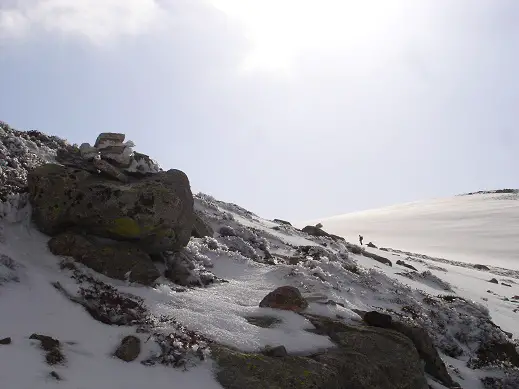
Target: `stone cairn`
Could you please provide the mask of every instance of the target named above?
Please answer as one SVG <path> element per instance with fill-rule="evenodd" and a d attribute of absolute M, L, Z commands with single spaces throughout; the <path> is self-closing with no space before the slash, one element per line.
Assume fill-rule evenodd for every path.
<path fill-rule="evenodd" d="M 134 151 L 135 144 L 131 141 L 124 142 L 125 138 L 125 134 L 117 133 L 101 133 L 97 138 L 93 147 L 88 143 L 84 143 L 77 149 L 62 149 L 58 151 L 56 160 L 66 166 L 77 167 L 95 173 L 102 173 L 115 179 L 122 182 L 128 182 L 130 176 L 145 176 L 151 174 L 160 172 L 161 170 L 157 162 L 152 159 L 147 155 L 139 153 Z"/>

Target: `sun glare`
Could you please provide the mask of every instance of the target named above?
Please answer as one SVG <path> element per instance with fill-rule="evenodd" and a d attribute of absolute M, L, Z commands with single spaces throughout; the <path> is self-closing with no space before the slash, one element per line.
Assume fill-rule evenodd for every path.
<path fill-rule="evenodd" d="M 243 62 L 246 70 L 264 69 L 269 70 L 288 70 L 298 55 L 313 49 L 335 49 L 340 50 L 358 45 L 370 45 L 375 43 L 380 35 L 391 25 L 396 24 L 397 16 L 402 7 L 398 4 L 400 0 L 389 1 L 384 0 L 219 0 L 212 0 L 213 5 L 233 19 L 241 23 L 251 44 L 251 50 Z"/>

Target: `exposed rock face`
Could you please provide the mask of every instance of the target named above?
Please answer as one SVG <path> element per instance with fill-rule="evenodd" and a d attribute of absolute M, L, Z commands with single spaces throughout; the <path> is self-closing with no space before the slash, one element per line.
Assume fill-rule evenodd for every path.
<path fill-rule="evenodd" d="M 290 286 L 284 286 L 276 289 L 263 298 L 259 305 L 261 307 L 267 307 L 285 310 L 290 310 L 296 312 L 300 312 L 308 307 L 308 302 L 303 297 L 297 288 Z"/>
<path fill-rule="evenodd" d="M 134 336 L 126 336 L 121 342 L 121 343 L 115 352 L 114 355 L 118 358 L 126 362 L 130 362 L 134 360 L 139 356 L 141 349 L 141 343 L 140 339 Z"/>
<path fill-rule="evenodd" d="M 56 255 L 70 256 L 79 262 L 102 274 L 115 279 L 126 280 L 127 276 L 130 282 L 136 282 L 146 285 L 151 285 L 160 275 L 149 255 L 142 250 L 128 243 L 117 243 L 112 245 L 100 244 L 91 240 L 84 236 L 71 233 L 64 233 L 52 238 L 48 243 L 49 248 L 52 253 Z"/>
<path fill-rule="evenodd" d="M 362 316 L 364 321 L 370 326 L 391 329 L 400 333 L 412 341 L 420 357 L 425 363 L 425 372 L 434 377 L 448 387 L 455 387 L 456 383 L 452 379 L 449 374 L 442 359 L 440 357 L 426 329 L 419 327 L 411 326 L 401 322 L 397 322 L 393 321 L 391 316 L 379 312 L 373 311 L 371 312 L 357 312 Z"/>
<path fill-rule="evenodd" d="M 365 256 L 375 260 L 381 263 L 385 264 L 389 266 L 392 266 L 392 262 L 388 259 L 377 254 L 372 253 L 365 251 L 362 254 Z"/>
<path fill-rule="evenodd" d="M 158 253 L 168 250 L 177 250 L 188 244 L 193 226 L 193 199 L 188 178 L 183 172 L 176 170 L 161 172 L 127 184 L 105 179 L 83 170 L 51 164 L 47 164 L 37 168 L 30 173 L 28 180 L 31 204 L 33 205 L 33 219 L 40 230 L 49 235 L 54 235 L 71 227 L 78 227 L 93 235 L 115 239 L 137 242 L 148 253 Z"/>
<path fill-rule="evenodd" d="M 426 389 L 427 385 L 416 349 L 408 338 L 392 330 L 366 327 L 353 327 L 331 319 L 309 315 L 307 316 L 316 327 L 316 332 L 330 337 L 339 347 L 307 357 L 284 355 L 281 350 L 273 356 L 251 353 L 244 353 L 220 346 L 213 347 L 212 355 L 218 365 L 217 380 L 226 389 L 239 389 L 243 388 L 254 389 L 375 389 Z"/>
<path fill-rule="evenodd" d="M 404 323 L 398 322 L 393 322 L 392 328 L 406 336 L 413 342 L 421 358 L 425 363 L 425 372 L 436 378 L 441 382 L 448 387 L 455 387 L 459 386 L 453 381 L 448 372 L 443 361 L 439 355 L 426 329 L 418 327 L 409 326 Z"/>
<path fill-rule="evenodd" d="M 289 226 L 293 226 L 292 225 L 290 222 L 280 219 L 274 219 L 273 221 L 277 223 Z"/>
<path fill-rule="evenodd" d="M 214 231 L 207 221 L 206 221 L 201 213 L 195 210 L 194 213 L 194 218 L 193 225 L 192 236 L 198 238 L 202 238 L 206 236 L 210 237 L 214 237 Z"/>
<path fill-rule="evenodd" d="M 417 269 L 413 266 L 401 260 L 397 260 L 396 264 L 403 266 L 412 270 L 417 271 Z"/>
<path fill-rule="evenodd" d="M 320 228 L 316 226 L 307 226 L 300 230 L 310 235 L 318 237 L 327 237 L 332 239 L 336 241 L 340 240 L 344 241 L 344 238 L 343 238 L 339 236 L 328 233 Z"/>

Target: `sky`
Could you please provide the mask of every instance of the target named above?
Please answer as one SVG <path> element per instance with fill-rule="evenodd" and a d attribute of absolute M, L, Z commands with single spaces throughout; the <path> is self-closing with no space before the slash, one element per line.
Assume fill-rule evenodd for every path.
<path fill-rule="evenodd" d="M 175 168 L 187 172 L 193 189 L 242 206 L 264 217 L 301 221 L 411 201 L 447 196 L 484 189 L 518 187 L 516 171 L 519 160 L 519 131 L 517 125 L 519 101 L 519 3 L 515 0 L 319 0 L 0 0 L 0 119 L 18 129 L 36 129 L 68 139 L 72 143 L 94 142 L 99 132 L 124 132 L 140 152 L 151 155 L 164 169 Z"/>

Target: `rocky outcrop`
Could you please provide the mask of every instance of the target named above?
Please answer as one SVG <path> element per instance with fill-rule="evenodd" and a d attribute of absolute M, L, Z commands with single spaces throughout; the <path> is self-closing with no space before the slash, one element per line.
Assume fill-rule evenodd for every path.
<path fill-rule="evenodd" d="M 284 286 L 276 289 L 263 298 L 259 305 L 261 307 L 266 307 L 284 310 L 288 310 L 296 312 L 300 312 L 308 307 L 308 303 L 297 288 L 290 286 Z"/>
<path fill-rule="evenodd" d="M 271 356 L 260 353 L 246 353 L 220 346 L 213 346 L 212 355 L 218 365 L 216 378 L 225 389 L 289 389 L 426 389 L 427 385 L 417 351 L 409 339 L 395 331 L 377 328 L 349 326 L 341 322 L 323 317 L 306 315 L 316 328 L 315 332 L 328 336 L 336 343 L 337 347 L 314 354 L 308 357 L 285 355 L 281 347 Z"/>
<path fill-rule="evenodd" d="M 473 267 L 474 268 L 478 270 L 488 271 L 491 269 L 488 266 L 480 264 L 474 264 Z"/>
<path fill-rule="evenodd" d="M 289 222 L 281 219 L 273 219 L 273 222 L 284 225 L 291 226 L 293 225 Z"/>
<path fill-rule="evenodd" d="M 192 232 L 192 236 L 196 238 L 210 237 L 214 237 L 214 230 L 204 218 L 203 214 L 195 209 L 194 214 L 193 227 Z"/>
<path fill-rule="evenodd" d="M 433 344 L 432 340 L 426 329 L 419 327 L 413 326 L 400 322 L 393 321 L 391 316 L 386 314 L 375 311 L 367 312 L 362 312 L 358 312 L 366 323 L 370 326 L 394 330 L 398 332 L 410 339 L 414 345 L 420 357 L 425 362 L 424 371 L 437 379 L 449 388 L 458 386 L 452 379 L 449 374 L 444 363 Z"/>
<path fill-rule="evenodd" d="M 342 237 L 328 233 L 320 228 L 316 226 L 305 226 L 301 231 L 313 236 L 320 237 L 326 237 L 331 239 L 335 241 L 342 241 L 346 240 Z"/>
<path fill-rule="evenodd" d="M 177 250 L 185 246 L 190 239 L 193 226 L 193 199 L 188 178 L 183 172 L 176 170 L 161 172 L 126 184 L 105 178 L 83 170 L 48 163 L 35 169 L 29 174 L 28 181 L 34 222 L 41 231 L 49 235 L 55 235 L 71 227 L 77 227 L 93 235 L 119 240 L 136 242 L 148 253 L 158 253 L 168 250 Z"/>
<path fill-rule="evenodd" d="M 407 263 L 402 260 L 397 260 L 397 265 L 403 266 L 412 270 L 417 271 L 418 271 L 415 267 Z"/>
<path fill-rule="evenodd" d="M 130 362 L 134 360 L 139 356 L 141 349 L 141 343 L 140 339 L 134 336 L 130 335 L 125 337 L 121 342 L 121 343 L 115 351 L 114 356 L 126 362 Z"/>
<path fill-rule="evenodd" d="M 54 255 L 71 256 L 77 261 L 94 270 L 111 278 L 123 280 L 127 279 L 131 282 L 136 282 L 145 285 L 152 285 L 160 275 L 157 269 L 148 254 L 142 250 L 128 243 L 115 243 L 111 245 L 100 243 L 81 235 L 70 233 L 63 233 L 52 238 L 48 243 L 49 249 Z"/>
<path fill-rule="evenodd" d="M 377 254 L 366 251 L 365 250 L 362 254 L 365 256 L 370 258 L 374 260 L 389 266 L 392 266 L 392 262 L 388 259 Z"/>
<path fill-rule="evenodd" d="M 367 245 L 367 247 L 373 248 L 377 249 L 377 246 L 375 245 L 371 242 L 370 241 Z"/>
<path fill-rule="evenodd" d="M 490 283 L 499 284 L 498 280 L 495 278 L 491 278 L 493 279 L 489 280 Z"/>

